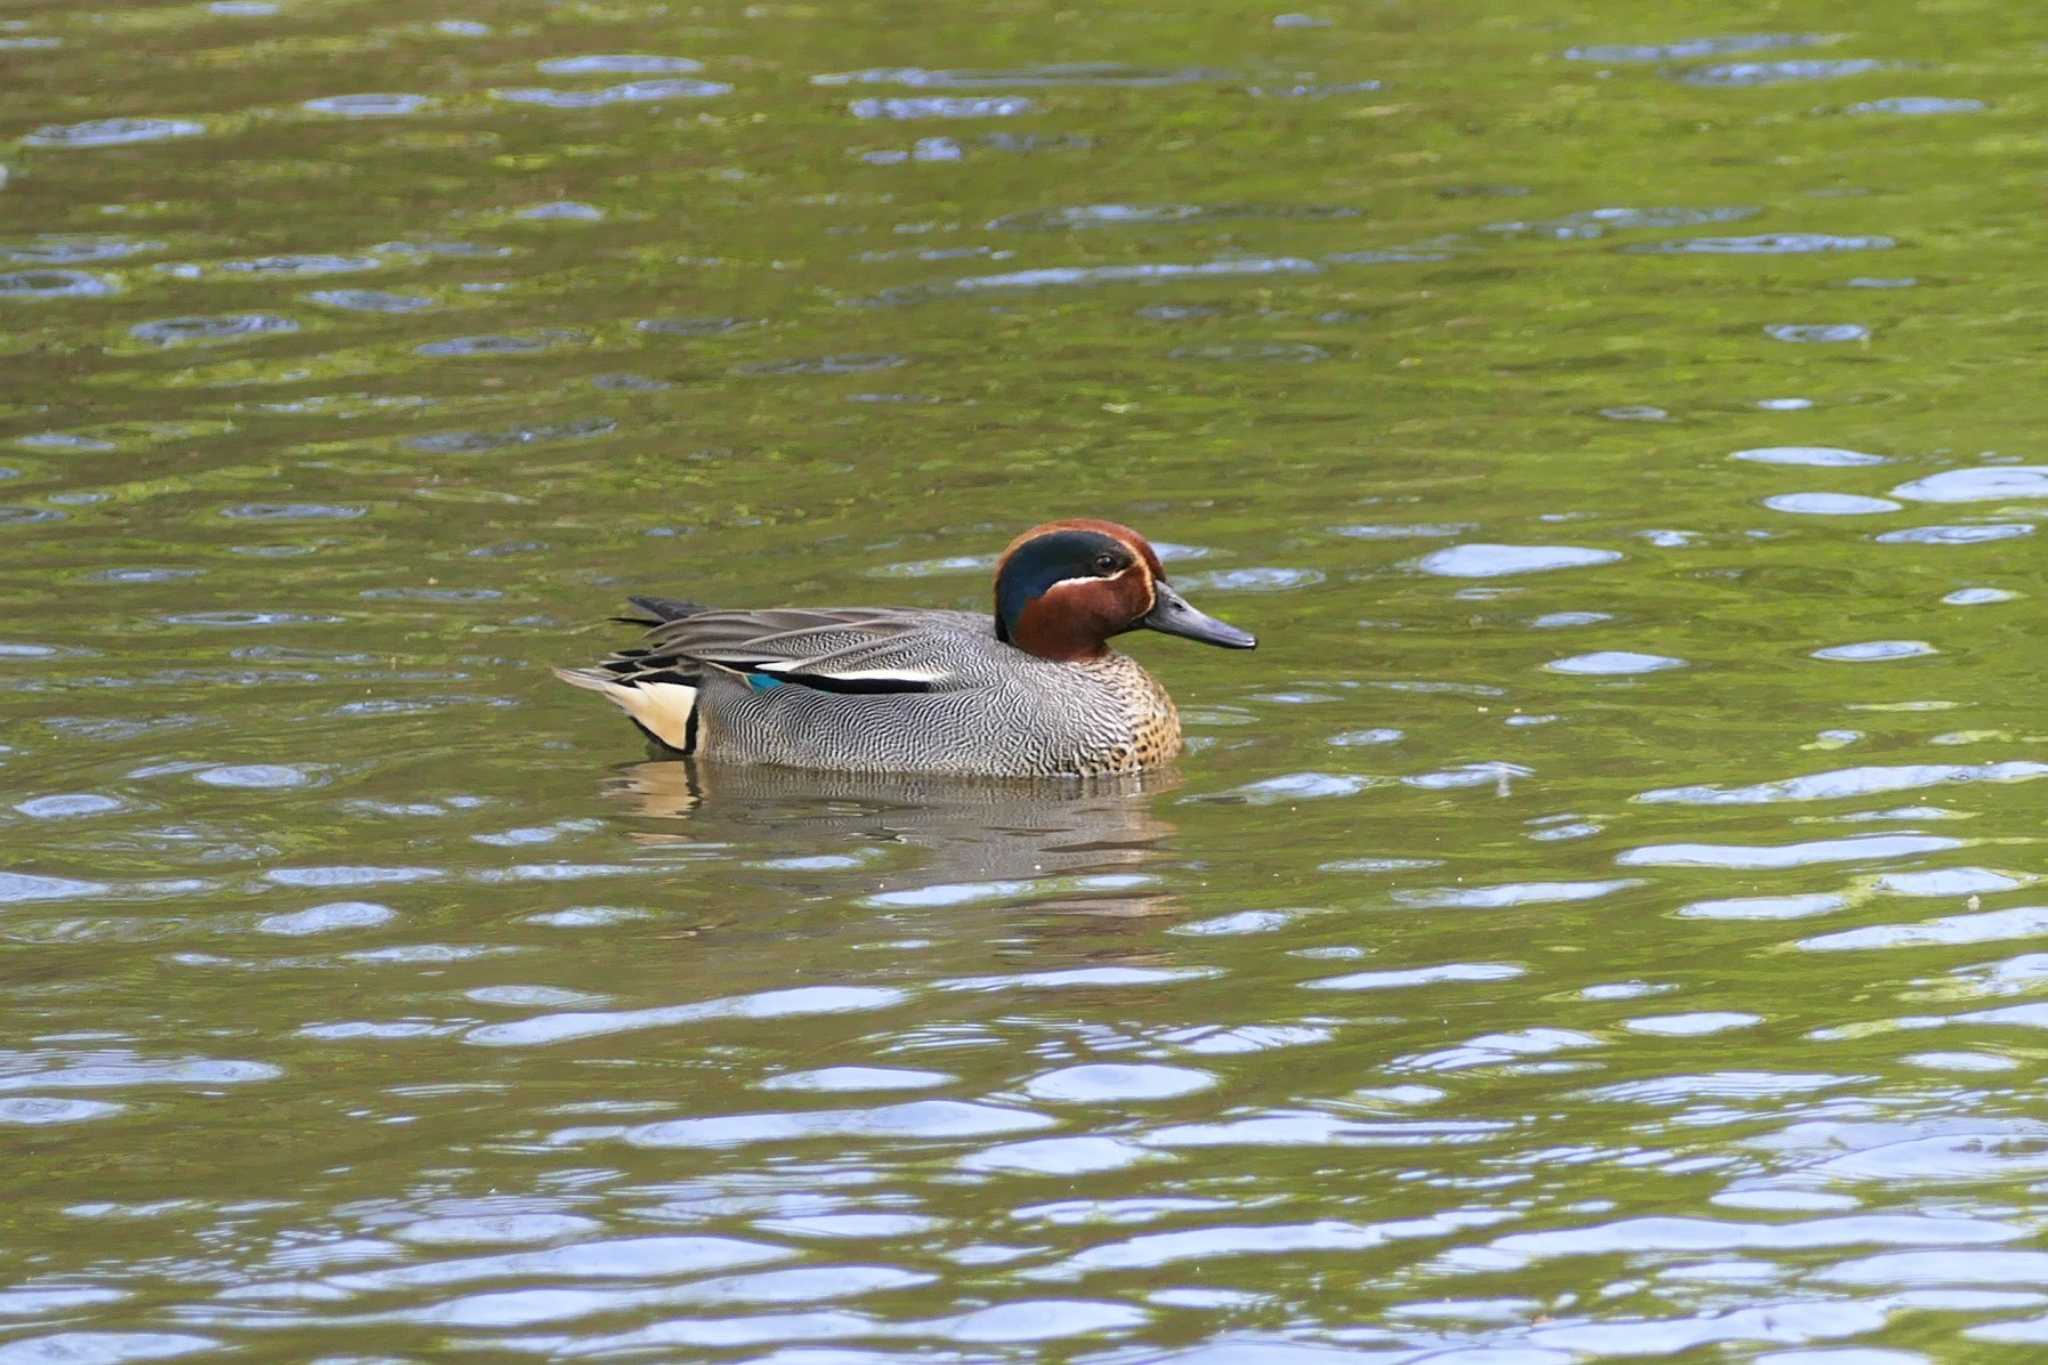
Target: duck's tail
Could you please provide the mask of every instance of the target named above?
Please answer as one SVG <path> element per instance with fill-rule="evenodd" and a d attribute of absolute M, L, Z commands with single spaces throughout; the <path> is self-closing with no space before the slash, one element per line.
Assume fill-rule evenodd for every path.
<path fill-rule="evenodd" d="M 620 707 L 648 737 L 670 752 L 687 755 L 696 752 L 699 736 L 698 700 L 703 677 L 700 664 L 655 645 L 622 649 L 591 668 L 554 668 L 555 675 L 573 686 L 598 692 Z M 650 596 L 630 596 L 628 600 L 638 614 L 614 619 L 652 629 L 710 609 L 700 604 L 679 599 Z"/>
<path fill-rule="evenodd" d="M 574 686 L 598 692 L 620 707 L 648 737 L 672 752 L 687 755 L 696 752 L 699 734 L 698 700 L 702 675 L 685 674 L 666 668 L 644 671 L 612 671 L 631 660 L 619 660 L 594 668 L 553 668 L 557 677 Z"/>

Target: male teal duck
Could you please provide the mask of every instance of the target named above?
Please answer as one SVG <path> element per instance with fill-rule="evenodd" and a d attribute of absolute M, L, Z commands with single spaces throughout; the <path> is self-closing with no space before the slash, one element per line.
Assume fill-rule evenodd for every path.
<path fill-rule="evenodd" d="M 723 760 L 853 772 L 1005 776 L 1089 775 L 1135 770 L 1173 758 L 1182 748 L 1178 712 L 1165 690 L 1134 660 L 1108 647 L 1109 638 L 1142 627 L 1229 648 L 1252 649 L 1255 637 L 1196 610 L 1169 585 L 1158 554 L 1142 536 L 1124 525 L 1095 519 L 1069 519 L 1037 526 L 1010 543 L 996 566 L 993 617 L 963 611 L 891 608 L 720 610 L 666 598 L 632 597 L 642 616 L 620 619 L 650 627 L 642 642 L 587 668 L 554 670 L 565 682 L 599 692 L 621 707 L 649 737 L 669 751 Z"/>

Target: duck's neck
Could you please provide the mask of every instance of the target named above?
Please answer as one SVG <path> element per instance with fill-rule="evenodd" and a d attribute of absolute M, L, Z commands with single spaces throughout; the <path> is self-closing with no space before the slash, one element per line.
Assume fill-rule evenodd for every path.
<path fill-rule="evenodd" d="M 1057 663 L 1089 662 L 1107 657 L 1111 652 L 1096 623 L 1051 609 L 1043 601 L 1034 601 L 1019 612 L 1013 629 L 1000 615 L 996 619 L 996 633 L 999 640 L 1038 658 Z"/>

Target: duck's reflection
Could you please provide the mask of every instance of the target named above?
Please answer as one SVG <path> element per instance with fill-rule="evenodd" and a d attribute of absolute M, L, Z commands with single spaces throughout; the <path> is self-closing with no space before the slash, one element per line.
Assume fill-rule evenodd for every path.
<path fill-rule="evenodd" d="M 943 908 L 949 905 L 1017 904 L 1103 916 L 1174 914 L 1177 908 L 1148 870 L 1176 829 L 1152 810 L 1159 794 L 1180 784 L 1172 769 L 1102 778 L 973 780 L 915 775 L 880 777 L 679 759 L 631 764 L 607 781 L 604 793 L 653 823 L 632 836 L 645 846 L 703 850 L 749 878 L 771 878 L 783 891 L 855 897 L 874 908 Z"/>

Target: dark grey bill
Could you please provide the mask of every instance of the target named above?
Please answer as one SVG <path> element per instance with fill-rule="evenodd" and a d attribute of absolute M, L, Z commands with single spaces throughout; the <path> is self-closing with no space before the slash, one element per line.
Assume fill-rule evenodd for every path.
<path fill-rule="evenodd" d="M 1139 626 L 1213 645 L 1241 649 L 1255 648 L 1257 641 L 1252 634 L 1209 616 L 1194 607 L 1165 582 L 1155 582 L 1156 598 L 1153 608 L 1134 624 Z"/>

